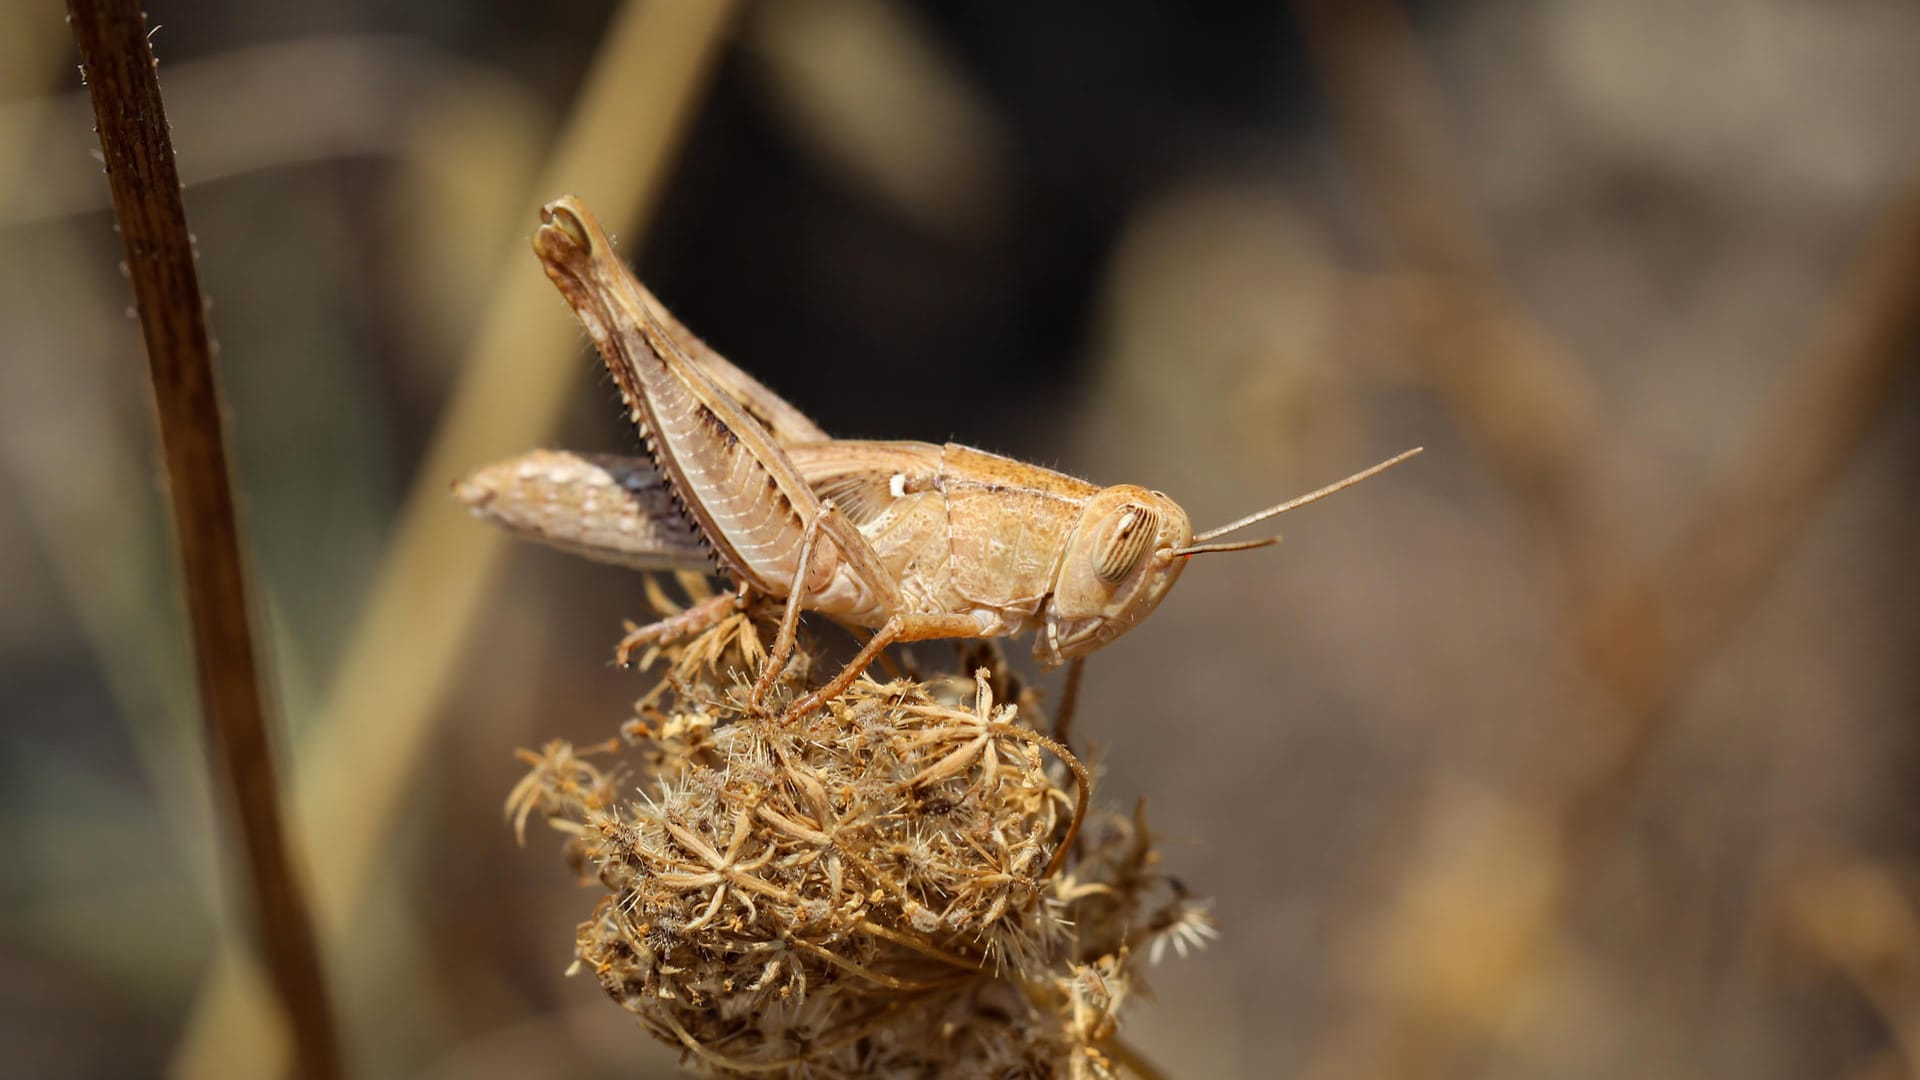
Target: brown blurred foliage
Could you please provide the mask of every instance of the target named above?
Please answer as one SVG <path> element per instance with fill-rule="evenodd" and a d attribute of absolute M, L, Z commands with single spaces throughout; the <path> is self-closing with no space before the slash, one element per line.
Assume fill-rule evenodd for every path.
<path fill-rule="evenodd" d="M 567 966 L 584 897 L 498 821 L 519 746 L 600 738 L 648 684 L 606 663 L 622 619 L 646 614 L 637 577 L 488 539 L 444 494 L 459 471 L 540 444 L 631 452 L 632 436 L 524 245 L 539 202 L 569 189 L 629 211 L 621 236 L 650 285 L 703 337 L 840 435 L 956 440 L 1175 495 L 1203 528 L 1419 443 L 1426 456 L 1292 519 L 1282 548 L 1197 564 L 1150 622 L 1091 661 L 1080 709 L 1108 803 L 1150 794 L 1165 866 L 1213 895 L 1225 946 L 1159 970 L 1128 1031 L 1172 1075 L 1908 1075 L 1920 1065 L 1920 947 L 1914 873 L 1916 323 L 1920 297 L 1920 14 L 1901 2 L 1575 0 L 1099 6 L 772 0 L 729 6 L 642 0 L 576 6 L 199 3 L 152 17 L 226 390 L 302 838 L 353 1062 L 368 1075 L 672 1075 L 672 1058 Z M 26 1075 L 255 1074 L 279 1051 L 242 953 L 212 818 L 135 330 L 60 6 L 35 0 L 0 9 L 0 634 L 8 885 L 0 937 L 0 1054 Z"/>

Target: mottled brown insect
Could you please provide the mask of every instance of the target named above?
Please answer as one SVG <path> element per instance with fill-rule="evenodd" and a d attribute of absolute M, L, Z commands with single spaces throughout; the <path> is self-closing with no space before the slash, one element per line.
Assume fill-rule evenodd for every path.
<path fill-rule="evenodd" d="M 793 715 L 835 698 L 890 644 L 940 638 L 982 638 L 1035 633 L 1034 654 L 1044 669 L 1084 657 L 1120 636 L 1153 610 L 1194 554 L 1264 547 L 1278 538 L 1229 543 L 1207 542 L 1359 482 L 1419 452 L 1412 450 L 1327 487 L 1195 536 L 1181 506 L 1159 492 L 1132 485 L 1101 487 L 1043 468 L 959 445 L 831 439 L 798 411 L 691 335 L 627 269 L 583 203 L 569 196 L 545 206 L 533 245 L 545 268 L 592 337 L 648 447 L 649 461 L 540 452 L 482 470 L 461 483 L 457 492 L 476 512 L 529 536 L 598 558 L 643 567 L 699 567 L 707 545 L 720 568 L 747 592 L 787 599 L 780 634 L 751 700 L 758 706 L 789 654 L 802 609 L 877 631 L 851 664 L 790 708 Z M 721 596 L 637 633 L 626 645 L 692 632 L 722 616 L 739 597 Z"/>

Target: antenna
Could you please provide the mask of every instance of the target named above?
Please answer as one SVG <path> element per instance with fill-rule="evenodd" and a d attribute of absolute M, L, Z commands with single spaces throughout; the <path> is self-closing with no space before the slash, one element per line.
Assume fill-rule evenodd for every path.
<path fill-rule="evenodd" d="M 1174 554 L 1195 554 L 1207 551 L 1242 550 L 1278 541 L 1277 537 L 1268 540 L 1241 544 L 1206 545 L 1205 542 L 1241 529 L 1324 498 L 1372 477 L 1422 452 L 1425 447 L 1416 447 L 1341 480 L 1309 493 L 1256 512 L 1224 525 L 1193 536 L 1196 544 L 1175 550 Z"/>
<path fill-rule="evenodd" d="M 1171 554 L 1177 556 L 1188 556 L 1205 553 L 1229 552 L 1255 549 L 1278 544 L 1282 538 L 1277 536 L 1257 540 L 1208 544 L 1196 544 L 1174 549 Z"/>

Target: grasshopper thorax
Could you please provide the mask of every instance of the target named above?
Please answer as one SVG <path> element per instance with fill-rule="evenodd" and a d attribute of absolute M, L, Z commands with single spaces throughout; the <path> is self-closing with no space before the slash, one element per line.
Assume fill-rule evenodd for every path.
<path fill-rule="evenodd" d="M 1178 576 L 1187 560 L 1174 554 L 1191 540 L 1191 524 L 1185 512 L 1165 495 L 1133 485 L 1119 485 L 1100 490 L 1085 505 L 1064 547 L 1054 575 L 1053 588 L 1044 605 L 1034 648 L 1035 656 L 1045 669 L 1099 649 L 1125 632 L 1154 609 Z"/>

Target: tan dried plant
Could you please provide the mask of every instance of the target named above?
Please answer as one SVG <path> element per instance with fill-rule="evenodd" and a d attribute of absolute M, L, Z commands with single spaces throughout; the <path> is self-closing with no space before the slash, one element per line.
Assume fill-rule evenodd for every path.
<path fill-rule="evenodd" d="M 684 1066 L 703 1075 L 843 1077 L 1106 1077 L 1156 1074 L 1117 1037 L 1121 1005 L 1141 988 L 1141 968 L 1169 947 L 1182 954 L 1215 935 L 1207 910 L 1162 871 L 1142 813 L 1087 815 L 1091 774 L 1069 750 L 1040 732 L 1036 695 L 1023 691 L 994 648 L 972 645 L 960 654 L 960 671 L 861 680 L 840 698 L 787 724 L 777 718 L 804 690 L 819 643 L 807 639 L 763 714 L 747 709 L 748 686 L 763 657 L 764 612 L 739 612 L 695 638 L 655 648 L 641 663 L 664 662 L 664 676 L 612 741 L 584 751 L 559 741 L 521 754 L 532 769 L 510 794 L 506 810 L 518 835 L 536 814 L 567 834 L 566 856 L 583 881 L 606 890 L 577 932 L 575 970 L 592 972 L 606 992 L 657 1037 L 682 1049 Z"/>

